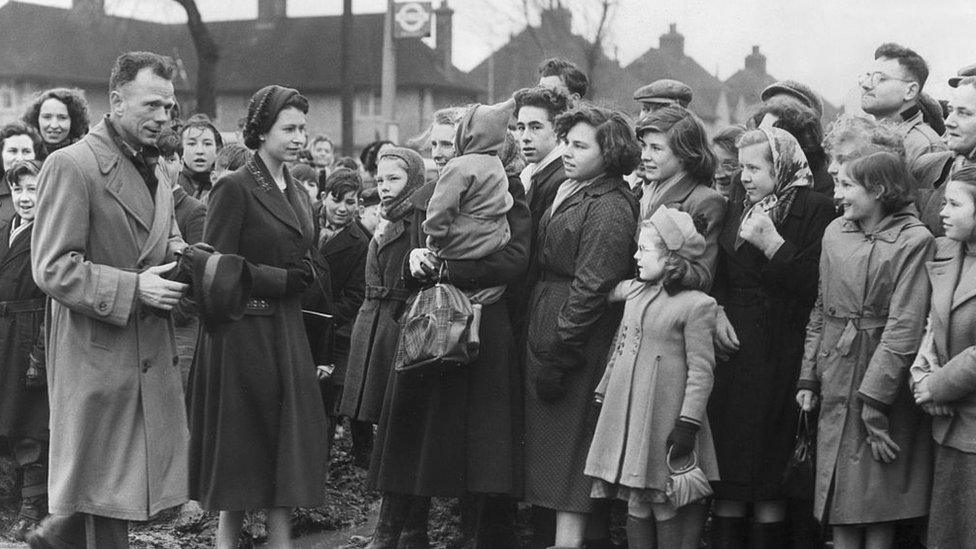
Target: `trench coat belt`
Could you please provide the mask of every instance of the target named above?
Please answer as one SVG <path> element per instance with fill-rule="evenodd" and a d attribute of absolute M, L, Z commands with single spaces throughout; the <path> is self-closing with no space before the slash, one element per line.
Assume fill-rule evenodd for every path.
<path fill-rule="evenodd" d="M 838 340 L 835 348 L 840 352 L 842 356 L 847 356 L 851 351 L 852 346 L 858 332 L 864 330 L 883 328 L 887 322 L 887 317 L 828 317 L 840 320 L 846 320 L 846 324 L 841 336 Z"/>
<path fill-rule="evenodd" d="M 35 298 L 35 299 L 0 302 L 0 317 L 4 317 L 24 312 L 39 312 L 44 310 L 46 298 Z"/>
<path fill-rule="evenodd" d="M 402 302 L 406 301 L 411 294 L 411 292 L 405 289 L 397 288 L 393 288 L 382 286 L 367 285 L 365 289 L 365 297 L 371 299 L 382 299 Z"/>

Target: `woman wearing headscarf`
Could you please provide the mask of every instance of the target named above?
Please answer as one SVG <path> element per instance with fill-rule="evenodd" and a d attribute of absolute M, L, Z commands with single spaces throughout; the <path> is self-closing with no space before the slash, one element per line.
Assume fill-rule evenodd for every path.
<path fill-rule="evenodd" d="M 307 99 L 294 89 L 273 85 L 262 88 L 251 97 L 244 133 L 245 144 L 256 152 L 243 167 L 223 177 L 211 194 L 203 239 L 220 253 L 241 255 L 247 262 L 253 282 L 242 319 L 203 327 L 188 392 L 190 416 L 190 496 L 206 509 L 221 510 L 216 547 L 235 547 L 246 509 L 268 509 L 269 544 L 274 547 L 290 547 L 290 508 L 315 506 L 323 501 L 326 461 L 326 420 L 313 362 L 301 313 L 300 294 L 315 282 L 309 256 L 315 237 L 308 195 L 291 178 L 284 163 L 294 161 L 305 142 Z"/>
<path fill-rule="evenodd" d="M 715 368 L 715 383 L 708 409 L 713 431 L 721 481 L 715 484 L 716 507 L 712 531 L 714 547 L 744 547 L 746 538 L 776 548 L 784 543 L 786 496 L 781 483 L 793 444 L 798 412 L 794 397 L 803 351 L 806 322 L 816 298 L 821 236 L 835 214 L 831 199 L 813 190 L 812 174 L 797 140 L 780 128 L 765 128 L 746 132 L 738 142 L 744 200 L 732 202 L 718 240 L 720 251 L 713 291 L 740 343 L 738 351 Z M 752 505 L 753 526 L 747 534 L 744 516 Z"/>
<path fill-rule="evenodd" d="M 521 374 L 505 300 L 486 300 L 483 304 L 478 337 L 482 343 L 477 359 L 465 366 L 434 372 L 414 372 L 391 375 L 378 428 L 369 482 L 384 492 L 413 500 L 399 539 L 400 547 L 427 547 L 427 511 L 430 496 L 462 498 L 471 495 L 476 547 L 514 547 L 513 510 L 509 497 L 521 495 Z M 421 229 L 436 182 L 430 182 L 411 197 L 410 245 L 413 249 L 405 277 L 412 294 L 440 279 L 471 295 L 483 289 L 517 282 L 527 267 L 531 218 L 524 200 L 516 200 L 506 216 L 512 237 L 503 248 L 482 258 L 466 260 L 441 260 L 425 249 L 426 236 Z M 510 104 L 480 106 L 460 123 L 455 139 L 456 157 L 446 163 L 446 171 L 469 151 L 503 151 Z M 370 547 L 395 547 L 395 536 L 391 545 L 378 544 Z"/>
<path fill-rule="evenodd" d="M 89 131 L 89 116 L 87 103 L 81 90 L 66 88 L 52 88 L 37 95 L 23 116 L 23 121 L 40 135 L 43 143 L 38 152 L 38 159 L 43 160 L 51 153 L 76 142 Z"/>

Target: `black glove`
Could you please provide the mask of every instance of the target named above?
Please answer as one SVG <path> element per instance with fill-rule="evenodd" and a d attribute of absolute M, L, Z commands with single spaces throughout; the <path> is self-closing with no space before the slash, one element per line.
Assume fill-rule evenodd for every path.
<path fill-rule="evenodd" d="M 29 364 L 24 377 L 25 387 L 32 390 L 44 388 L 46 385 L 46 369 L 43 363 L 35 357 L 32 353 L 29 357 Z"/>
<path fill-rule="evenodd" d="M 535 387 L 536 393 L 539 399 L 545 402 L 556 402 L 564 397 L 566 393 L 565 380 L 565 374 L 561 371 L 544 365 L 535 378 Z"/>
<path fill-rule="evenodd" d="M 304 260 L 300 266 L 291 267 L 287 269 L 286 280 L 286 294 L 295 294 L 300 293 L 309 288 L 314 281 L 314 273 L 312 265 L 308 260 Z"/>
<path fill-rule="evenodd" d="M 688 455 L 694 450 L 696 435 L 699 429 L 699 425 L 684 419 L 678 418 L 666 441 L 666 446 L 672 449 L 671 454 L 671 458 L 681 458 Z"/>

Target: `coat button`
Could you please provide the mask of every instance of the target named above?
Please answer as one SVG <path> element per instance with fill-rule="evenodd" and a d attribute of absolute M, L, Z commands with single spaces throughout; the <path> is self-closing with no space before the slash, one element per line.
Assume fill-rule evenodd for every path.
<path fill-rule="evenodd" d="M 833 316 L 834 315 L 836 314 L 836 310 L 834 306 L 833 308 L 832 306 L 828 308 L 828 313 Z"/>
<path fill-rule="evenodd" d="M 106 311 L 108 308 L 108 307 L 107 303 L 103 302 L 102 302 L 98 304 L 98 310 L 102 312 Z"/>
<path fill-rule="evenodd" d="M 173 356 L 173 357 L 172 361 L 174 366 L 175 366 L 179 365 L 180 361 L 180 357 L 177 355 L 178 356 Z"/>
<path fill-rule="evenodd" d="M 151 362 L 149 359 L 145 359 L 142 363 L 142 373 L 146 373 L 151 366 Z"/>

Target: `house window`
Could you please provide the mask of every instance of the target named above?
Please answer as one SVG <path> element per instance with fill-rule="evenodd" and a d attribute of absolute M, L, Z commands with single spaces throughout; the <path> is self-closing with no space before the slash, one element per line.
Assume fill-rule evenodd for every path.
<path fill-rule="evenodd" d="M 381 108 L 382 103 L 380 94 L 375 92 L 364 92 L 356 95 L 355 101 L 357 117 L 362 118 L 378 118 L 382 115 Z"/>

